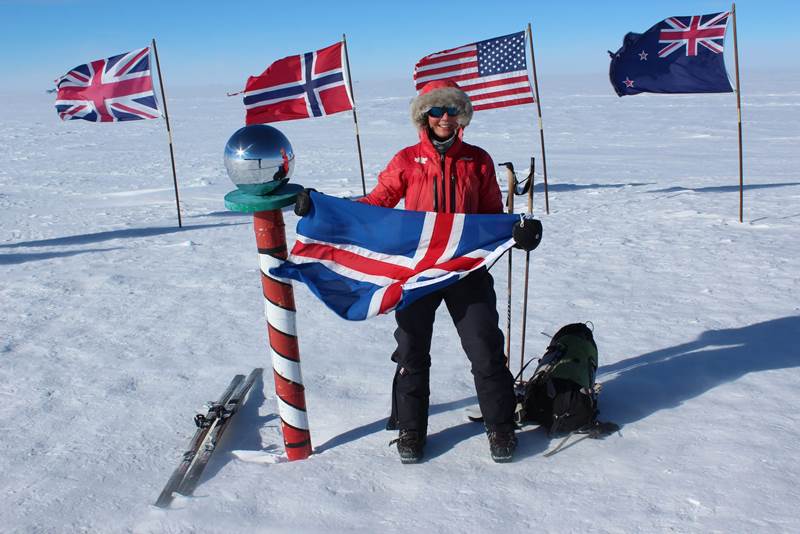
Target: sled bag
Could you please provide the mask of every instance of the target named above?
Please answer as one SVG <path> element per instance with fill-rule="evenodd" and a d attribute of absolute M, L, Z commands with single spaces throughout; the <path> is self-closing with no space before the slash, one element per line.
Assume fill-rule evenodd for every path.
<path fill-rule="evenodd" d="M 595 386 L 595 377 L 598 364 L 598 351 L 592 332 L 584 323 L 574 323 L 563 327 L 553 336 L 532 377 L 525 384 L 519 401 L 522 407 L 521 418 L 523 422 L 537 423 L 546 427 L 551 435 L 569 432 L 587 427 L 595 422 L 598 413 Z"/>

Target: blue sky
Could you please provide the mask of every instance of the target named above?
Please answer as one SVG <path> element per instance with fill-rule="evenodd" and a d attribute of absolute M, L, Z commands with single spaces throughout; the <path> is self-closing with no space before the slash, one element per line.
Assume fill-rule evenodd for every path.
<path fill-rule="evenodd" d="M 415 62 L 428 53 L 520 30 L 532 23 L 538 76 L 608 72 L 607 50 L 617 50 L 626 31 L 642 32 L 667 16 L 710 13 L 730 9 L 730 2 L 716 1 L 624 2 L 573 1 L 569 2 L 498 0 L 450 2 L 316 1 L 295 2 L 255 1 L 152 1 L 125 2 L 81 0 L 0 0 L 0 64 L 6 74 L 5 89 L 42 89 L 52 87 L 52 80 L 76 65 L 146 45 L 156 37 L 165 81 L 170 85 L 197 85 L 220 84 L 230 89 L 240 89 L 248 75 L 260 73 L 272 60 L 326 46 L 347 35 L 353 79 L 409 79 Z M 743 0 L 737 3 L 739 46 L 742 71 L 800 71 L 799 47 L 800 1 Z"/>

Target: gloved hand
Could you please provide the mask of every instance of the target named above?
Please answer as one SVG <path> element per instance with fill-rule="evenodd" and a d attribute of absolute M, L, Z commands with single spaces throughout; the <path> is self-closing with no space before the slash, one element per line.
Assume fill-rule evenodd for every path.
<path fill-rule="evenodd" d="M 312 204 L 310 196 L 310 192 L 317 192 L 316 189 L 310 188 L 305 188 L 297 194 L 297 196 L 294 208 L 294 213 L 298 216 L 302 217 L 308 214 L 311 210 Z"/>
<path fill-rule="evenodd" d="M 512 235 L 515 242 L 515 247 L 528 251 L 531 251 L 537 248 L 541 240 L 542 234 L 542 224 L 538 219 L 530 218 L 524 218 L 515 224 L 513 228 Z"/>

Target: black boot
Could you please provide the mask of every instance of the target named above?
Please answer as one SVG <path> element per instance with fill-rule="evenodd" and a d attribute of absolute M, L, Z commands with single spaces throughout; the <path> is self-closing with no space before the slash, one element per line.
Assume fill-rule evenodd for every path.
<path fill-rule="evenodd" d="M 400 429 L 398 438 L 389 443 L 392 444 L 396 443 L 398 452 L 402 463 L 407 464 L 417 463 L 423 456 L 423 452 L 426 436 L 415 430 Z"/>
<path fill-rule="evenodd" d="M 498 463 L 504 463 L 511 462 L 517 443 L 517 439 L 513 430 L 501 430 L 491 430 L 487 432 L 490 448 L 491 455 L 493 460 Z"/>

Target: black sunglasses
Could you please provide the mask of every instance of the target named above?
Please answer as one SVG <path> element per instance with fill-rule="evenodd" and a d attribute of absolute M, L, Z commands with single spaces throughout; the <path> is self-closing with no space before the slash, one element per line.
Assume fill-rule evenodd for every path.
<path fill-rule="evenodd" d="M 446 113 L 452 117 L 458 116 L 461 112 L 458 107 L 448 107 L 436 106 L 430 108 L 427 113 L 430 116 L 436 118 L 441 118 Z"/>

